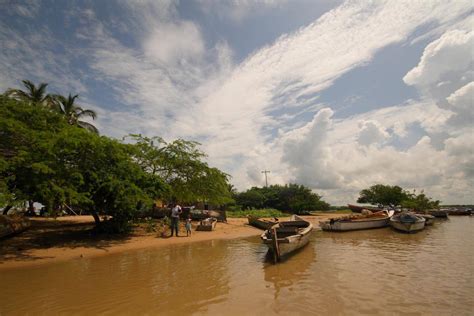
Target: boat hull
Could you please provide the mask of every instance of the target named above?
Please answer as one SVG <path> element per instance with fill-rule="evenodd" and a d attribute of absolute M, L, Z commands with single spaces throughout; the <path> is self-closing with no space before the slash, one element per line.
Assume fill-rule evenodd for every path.
<path fill-rule="evenodd" d="M 269 228 L 276 224 L 276 222 L 269 221 L 267 220 L 263 220 L 259 218 L 251 216 L 249 216 L 248 219 L 249 225 L 264 230 L 270 229 Z"/>
<path fill-rule="evenodd" d="M 320 222 L 320 226 L 322 230 L 327 231 L 341 231 L 339 232 L 348 231 L 361 230 L 370 229 L 383 228 L 388 226 L 390 221 L 389 217 L 385 218 L 373 219 L 362 220 L 342 221 L 333 221 L 335 222 L 328 221 Z"/>
<path fill-rule="evenodd" d="M 448 218 L 448 212 L 443 210 L 432 210 L 434 211 L 429 211 L 429 214 L 437 218 Z"/>
<path fill-rule="evenodd" d="M 277 262 L 280 258 L 289 254 L 303 247 L 309 243 L 311 233 L 313 230 L 313 226 L 310 222 L 306 221 L 298 216 L 293 215 L 290 221 L 277 223 L 263 233 L 261 236 L 263 243 L 268 246 L 269 250 L 273 253 L 275 262 Z M 295 229 L 290 235 L 280 235 L 277 229 L 286 229 L 284 228 Z M 304 224 L 301 226 L 292 226 L 297 223 Z M 277 238 L 274 240 L 276 234 Z M 300 227 L 296 229 L 295 227 Z"/>
<path fill-rule="evenodd" d="M 392 218 L 390 222 L 391 227 L 399 231 L 409 233 L 414 233 L 422 230 L 425 228 L 425 224 L 426 222 L 424 218 L 419 218 L 421 219 L 415 222 L 402 222 L 396 219 Z"/>
<path fill-rule="evenodd" d="M 280 242 L 278 246 L 279 248 L 279 255 L 282 257 L 287 255 L 305 246 L 309 243 L 310 234 L 312 230 L 312 228 L 307 234 L 300 236 L 294 236 L 288 237 L 289 241 L 290 242 Z M 266 241 L 265 244 L 269 247 L 270 251 L 275 252 L 274 245 L 270 239 L 270 241 Z"/>

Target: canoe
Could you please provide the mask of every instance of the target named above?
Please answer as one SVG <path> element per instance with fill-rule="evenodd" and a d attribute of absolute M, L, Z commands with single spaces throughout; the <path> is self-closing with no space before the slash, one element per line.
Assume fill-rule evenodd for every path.
<path fill-rule="evenodd" d="M 269 249 L 273 254 L 274 262 L 279 261 L 281 257 L 285 256 L 306 245 L 309 241 L 310 235 L 313 229 L 313 225 L 311 223 L 296 215 L 292 215 L 289 221 L 281 221 L 265 231 L 261 236 L 263 243 L 267 245 Z"/>
<path fill-rule="evenodd" d="M 361 206 L 349 204 L 347 204 L 349 209 L 351 209 L 351 211 L 357 213 L 361 213 L 362 211 L 362 210 L 366 209 L 374 212 L 378 212 L 383 210 L 383 209 L 376 207 L 365 206 Z"/>
<path fill-rule="evenodd" d="M 390 222 L 390 218 L 394 213 L 392 210 L 390 213 L 383 211 L 381 212 L 377 212 L 367 216 L 351 216 L 333 219 L 319 222 L 321 229 L 325 231 L 350 231 L 359 230 L 380 228 L 387 227 Z"/>
<path fill-rule="evenodd" d="M 27 229 L 31 226 L 31 223 L 29 219 L 25 217 L 19 216 L 0 215 L 0 238 L 16 234 L 22 232 Z"/>
<path fill-rule="evenodd" d="M 272 221 L 259 218 L 258 217 L 249 215 L 248 218 L 249 225 L 250 225 L 263 230 L 267 230 L 268 229 L 277 223 L 276 221 Z"/>
<path fill-rule="evenodd" d="M 411 233 L 417 232 L 423 230 L 425 226 L 426 220 L 422 217 L 413 213 L 404 212 L 394 216 L 390 218 L 390 225 L 395 229 L 402 232 Z"/>
<path fill-rule="evenodd" d="M 217 219 L 213 218 L 209 218 L 202 220 L 198 226 L 196 227 L 196 231 L 211 231 L 215 229 L 217 221 Z"/>

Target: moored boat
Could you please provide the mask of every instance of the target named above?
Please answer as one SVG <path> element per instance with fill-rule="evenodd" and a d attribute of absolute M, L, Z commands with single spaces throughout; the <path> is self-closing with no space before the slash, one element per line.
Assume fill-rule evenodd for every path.
<path fill-rule="evenodd" d="M 292 215 L 289 221 L 281 221 L 265 231 L 261 236 L 263 243 L 267 245 L 272 252 L 275 264 L 280 258 L 308 244 L 311 233 L 313 229 L 313 225 L 311 223 L 296 215 Z"/>
<path fill-rule="evenodd" d="M 390 225 L 396 230 L 408 233 L 412 233 L 417 232 L 424 229 L 426 221 L 423 217 L 413 213 L 402 212 L 402 213 L 395 215 L 390 218 Z"/>
<path fill-rule="evenodd" d="M 392 211 L 389 212 L 383 211 L 377 212 L 367 215 L 360 215 L 343 217 L 320 222 L 319 224 L 322 230 L 327 231 L 348 231 L 370 229 L 387 227 L 390 221 L 390 217 L 395 213 Z"/>
<path fill-rule="evenodd" d="M 425 219 L 425 226 L 429 226 L 433 225 L 435 220 L 435 216 L 428 214 L 415 214 L 422 217 Z"/>
<path fill-rule="evenodd" d="M 428 213 L 436 218 L 448 218 L 448 212 L 445 210 L 429 210 Z"/>
<path fill-rule="evenodd" d="M 250 225 L 263 230 L 267 230 L 268 229 L 277 223 L 277 221 L 272 221 L 264 219 L 262 219 L 258 217 L 249 215 L 248 218 L 249 225 Z"/>
<path fill-rule="evenodd" d="M 378 212 L 384 210 L 381 208 L 368 206 L 364 206 L 349 204 L 347 204 L 349 209 L 353 212 L 357 213 L 361 213 L 364 209 L 369 210 L 373 212 Z"/>
<path fill-rule="evenodd" d="M 199 225 L 196 227 L 196 231 L 211 231 L 215 229 L 217 221 L 217 219 L 215 218 L 210 217 L 201 221 Z"/>

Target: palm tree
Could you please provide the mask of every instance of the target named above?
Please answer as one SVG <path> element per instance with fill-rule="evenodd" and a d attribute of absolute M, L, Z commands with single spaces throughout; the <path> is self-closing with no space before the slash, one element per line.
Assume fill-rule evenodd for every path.
<path fill-rule="evenodd" d="M 73 96 L 70 93 L 67 98 L 60 95 L 56 95 L 53 97 L 56 110 L 65 116 L 69 124 L 74 125 L 81 127 L 98 134 L 99 132 L 97 128 L 93 125 L 87 122 L 79 120 L 82 117 L 90 116 L 94 120 L 97 116 L 95 111 L 87 109 L 83 109 L 82 107 L 76 105 L 75 102 L 76 98 L 78 98 L 78 94 Z"/>
<path fill-rule="evenodd" d="M 37 88 L 31 81 L 27 80 L 22 80 L 24 86 L 25 86 L 26 90 L 24 91 L 20 89 L 8 89 L 5 93 L 6 96 L 14 98 L 18 100 L 27 102 L 33 105 L 37 105 L 52 106 L 53 102 L 51 94 L 46 94 L 46 88 L 48 84 L 46 83 L 40 83 Z"/>

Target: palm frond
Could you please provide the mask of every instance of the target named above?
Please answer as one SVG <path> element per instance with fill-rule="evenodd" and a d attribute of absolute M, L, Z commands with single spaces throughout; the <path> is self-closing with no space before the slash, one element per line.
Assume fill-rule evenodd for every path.
<path fill-rule="evenodd" d="M 82 128 L 86 129 L 94 133 L 99 134 L 99 130 L 93 125 L 87 122 L 81 121 L 77 121 L 77 125 Z"/>

